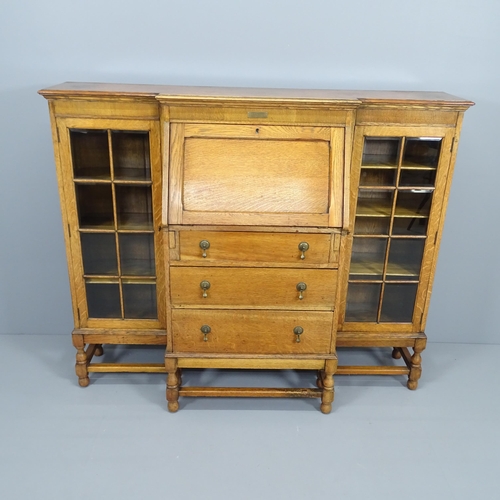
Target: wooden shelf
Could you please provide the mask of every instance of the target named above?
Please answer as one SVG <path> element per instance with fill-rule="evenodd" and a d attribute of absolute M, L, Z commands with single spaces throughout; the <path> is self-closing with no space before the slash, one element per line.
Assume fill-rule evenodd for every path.
<path fill-rule="evenodd" d="M 357 206 L 356 216 L 386 217 L 390 217 L 392 208 L 392 202 L 382 202 L 378 200 L 359 199 Z"/>
<path fill-rule="evenodd" d="M 361 165 L 362 169 L 372 169 L 391 170 L 395 170 L 399 167 L 397 165 L 385 164 L 363 164 Z"/>
<path fill-rule="evenodd" d="M 364 262 L 351 262 L 349 275 L 368 275 L 381 276 L 383 272 L 384 262 L 370 261 L 366 261 Z M 410 265 L 412 264 L 392 263 L 388 263 L 386 274 L 386 276 L 406 276 L 419 277 L 420 266 Z"/>
<path fill-rule="evenodd" d="M 388 202 L 379 200 L 359 199 L 357 206 L 356 216 L 369 217 L 390 217 L 392 210 L 392 202 Z M 428 218 L 428 212 L 424 213 L 420 213 L 415 209 L 410 207 L 406 207 L 399 204 L 396 208 L 394 216 L 404 218 Z"/>
<path fill-rule="evenodd" d="M 415 162 L 409 161 L 405 161 L 404 160 L 401 166 L 401 169 L 406 170 L 436 170 L 437 166 L 431 166 Z"/>

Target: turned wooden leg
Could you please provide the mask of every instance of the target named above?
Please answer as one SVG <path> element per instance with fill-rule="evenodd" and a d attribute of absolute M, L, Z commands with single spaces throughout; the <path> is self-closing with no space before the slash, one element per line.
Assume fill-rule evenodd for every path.
<path fill-rule="evenodd" d="M 169 358 L 165 360 L 165 362 L 167 373 L 167 383 L 166 398 L 168 402 L 168 409 L 170 412 L 174 412 L 178 411 L 179 407 L 178 398 L 179 400 L 179 379 L 178 375 L 177 360 Z"/>
<path fill-rule="evenodd" d="M 317 374 L 316 385 L 319 389 L 323 389 L 323 372 L 322 370 L 318 370 Z"/>
<path fill-rule="evenodd" d="M 395 359 L 400 359 L 402 356 L 400 349 L 396 347 L 394 347 L 392 353 L 392 358 Z"/>
<path fill-rule="evenodd" d="M 77 350 L 76 358 L 75 371 L 78 378 L 78 382 L 81 387 L 87 387 L 90 383 L 88 375 L 87 364 L 87 355 L 85 351 L 85 344 L 83 339 L 83 335 L 73 335 L 72 338 L 73 344 Z"/>
<path fill-rule="evenodd" d="M 332 404 L 334 397 L 334 385 L 333 374 L 335 369 L 333 364 L 326 360 L 325 364 L 325 368 L 322 374 L 322 380 L 323 390 L 321 398 L 321 406 L 320 408 L 322 413 L 327 414 L 331 412 Z"/>
<path fill-rule="evenodd" d="M 414 348 L 414 353 L 411 358 L 411 362 L 410 371 L 407 384 L 408 389 L 412 390 L 416 390 L 418 386 L 418 381 L 421 376 L 422 369 L 421 366 L 421 353 L 425 348 L 425 340 L 421 341 L 416 341 Z"/>
<path fill-rule="evenodd" d="M 94 356 L 101 357 L 104 353 L 103 349 L 102 344 L 97 344 L 94 352 Z"/>

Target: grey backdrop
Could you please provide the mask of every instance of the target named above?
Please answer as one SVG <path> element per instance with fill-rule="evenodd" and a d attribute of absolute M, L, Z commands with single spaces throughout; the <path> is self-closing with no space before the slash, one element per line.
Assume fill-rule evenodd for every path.
<path fill-rule="evenodd" d="M 466 114 L 426 333 L 434 341 L 499 343 L 496 320 L 500 306 L 499 228 L 498 116 L 500 112 L 500 3 L 496 0 L 421 0 L 417 3 L 398 0 L 361 1 L 307 0 L 200 1 L 144 0 L 137 2 L 122 0 L 52 0 L 46 3 L 27 0 L 2 0 L 0 10 L 0 333 L 70 333 L 72 326 L 67 272 L 48 116 L 47 103 L 36 90 L 65 81 L 90 81 L 175 84 L 407 90 L 442 90 L 477 102 Z"/>

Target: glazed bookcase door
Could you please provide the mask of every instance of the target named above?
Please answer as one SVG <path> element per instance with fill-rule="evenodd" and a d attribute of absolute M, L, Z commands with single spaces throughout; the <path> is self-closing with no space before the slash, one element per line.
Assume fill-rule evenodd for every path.
<path fill-rule="evenodd" d="M 342 330 L 347 331 L 383 331 L 416 332 L 421 331 L 426 296 L 432 280 L 432 270 L 440 218 L 443 210 L 443 197 L 448 179 L 448 174 L 454 130 L 443 128 L 360 127 L 356 130 L 351 195 L 352 232 L 348 242 L 351 257 L 345 297 L 346 304 Z"/>
<path fill-rule="evenodd" d="M 99 120 L 65 119 L 58 122 L 62 158 L 65 206 L 67 213 L 71 261 L 71 283 L 79 327 L 139 328 L 158 327 L 164 323 L 164 273 L 159 265 L 161 248 L 161 178 L 158 123 L 148 121 Z"/>

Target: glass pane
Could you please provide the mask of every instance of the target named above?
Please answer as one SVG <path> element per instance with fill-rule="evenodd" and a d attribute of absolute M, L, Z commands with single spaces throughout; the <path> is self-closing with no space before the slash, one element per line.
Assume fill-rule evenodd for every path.
<path fill-rule="evenodd" d="M 437 168 L 441 146 L 442 139 L 438 138 L 407 138 L 405 146 L 402 165 L 403 167 L 426 168 Z"/>
<path fill-rule="evenodd" d="M 360 189 L 359 191 L 356 215 L 361 215 L 369 217 L 378 217 L 383 216 L 390 217 L 392 209 L 392 205 L 393 191 L 385 190 L 376 190 Z"/>
<path fill-rule="evenodd" d="M 153 225 L 152 220 L 151 189 L 149 186 L 134 186 L 116 185 L 117 214 L 118 218 L 118 229 L 152 229 Z"/>
<path fill-rule="evenodd" d="M 348 286 L 347 305 L 346 310 L 346 321 L 372 322 L 376 322 L 381 288 L 381 284 L 358 284 L 350 283 Z"/>
<path fill-rule="evenodd" d="M 110 165 L 107 130 L 70 130 L 70 138 L 74 172 L 74 178 L 85 178 L 110 179 Z"/>
<path fill-rule="evenodd" d="M 386 276 L 388 280 L 408 280 L 413 281 L 419 279 L 419 276 L 425 243 L 425 239 L 391 239 Z"/>
<path fill-rule="evenodd" d="M 124 318 L 154 319 L 157 318 L 156 286 L 154 283 L 134 282 L 123 282 Z"/>
<path fill-rule="evenodd" d="M 118 271 L 117 265 L 116 246 L 115 234 L 106 234 L 80 233 L 81 240 L 84 274 L 109 275 L 117 275 Z"/>
<path fill-rule="evenodd" d="M 386 217 L 363 217 L 357 216 L 355 222 L 354 235 L 385 235 L 389 233 L 390 218 Z"/>
<path fill-rule="evenodd" d="M 423 236 L 427 234 L 428 218 L 405 218 L 395 218 L 393 223 L 392 234 L 395 235 L 408 235 L 417 236 L 421 235 Z"/>
<path fill-rule="evenodd" d="M 114 228 L 112 195 L 111 184 L 79 184 L 75 186 L 79 220 L 79 224 L 81 228 Z"/>
<path fill-rule="evenodd" d="M 403 191 L 399 191 L 396 204 L 395 215 L 397 217 L 408 217 L 412 218 L 423 217 L 428 217 L 430 210 L 432 198 L 432 190 L 416 190 Z"/>
<path fill-rule="evenodd" d="M 429 170 L 408 170 L 402 169 L 400 174 L 399 185 L 402 186 L 410 186 L 415 187 L 419 186 L 424 187 L 433 187 L 435 183 L 436 171 L 435 169 Z"/>
<path fill-rule="evenodd" d="M 115 179 L 128 180 L 151 180 L 149 141 L 149 132 L 132 132 L 112 131 L 112 146 L 114 170 L 114 175 Z"/>
<path fill-rule="evenodd" d="M 350 279 L 365 279 L 378 280 L 382 279 L 383 269 L 385 258 L 387 239 L 365 238 L 355 238 L 353 245 L 350 270 Z"/>
<path fill-rule="evenodd" d="M 120 295 L 118 282 L 108 282 L 104 283 L 93 280 L 87 280 L 86 285 L 86 289 L 89 318 L 121 318 Z"/>
<path fill-rule="evenodd" d="M 119 234 L 120 253 L 121 271 L 122 275 L 146 275 L 153 276 L 155 272 L 154 239 L 153 234 Z"/>
<path fill-rule="evenodd" d="M 369 166 L 373 165 L 380 166 L 397 166 L 400 142 L 400 138 L 375 138 L 371 137 L 365 139 L 362 162 L 362 166 Z"/>
<path fill-rule="evenodd" d="M 382 303 L 381 320 L 383 322 L 404 322 L 411 323 L 418 284 L 386 284 Z"/>
<path fill-rule="evenodd" d="M 368 169 L 364 168 L 361 170 L 360 181 L 360 186 L 394 186 L 397 169 L 382 169 L 374 168 Z"/>

